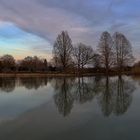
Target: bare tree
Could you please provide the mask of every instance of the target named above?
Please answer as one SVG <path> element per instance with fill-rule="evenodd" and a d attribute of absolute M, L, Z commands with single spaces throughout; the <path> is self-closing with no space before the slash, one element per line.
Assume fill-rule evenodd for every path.
<path fill-rule="evenodd" d="M 74 49 L 73 53 L 74 57 L 74 61 L 76 64 L 78 68 L 78 71 L 81 67 L 83 69 L 84 66 L 91 63 L 93 59 L 94 54 L 93 51 L 92 47 L 90 46 L 84 45 L 86 44 L 79 43 Z"/>
<path fill-rule="evenodd" d="M 113 43 L 111 35 L 106 31 L 102 33 L 98 46 L 99 54 L 100 52 L 101 59 L 100 61 L 103 66 L 104 66 L 106 70 L 106 74 L 108 74 L 110 68 L 114 61 L 113 56 Z"/>
<path fill-rule="evenodd" d="M 34 71 L 33 58 L 32 56 L 29 56 L 25 57 L 22 61 L 21 59 L 20 66 L 20 68 L 23 70 L 28 71 L 32 72 L 30 71 Z"/>
<path fill-rule="evenodd" d="M 20 70 L 34 72 L 38 71 L 42 71 L 46 70 L 47 66 L 47 60 L 46 59 L 42 59 L 36 56 L 32 57 L 33 56 L 28 56 L 26 57 L 22 60 L 21 60 L 19 64 Z"/>
<path fill-rule="evenodd" d="M 58 36 L 54 44 L 53 52 L 54 56 L 54 58 L 57 58 L 57 63 L 58 61 L 60 65 L 63 69 L 64 70 L 71 64 L 72 60 L 72 52 L 73 50 L 72 41 L 67 32 L 68 31 L 62 31 L 62 33 L 58 35 Z"/>
<path fill-rule="evenodd" d="M 14 57 L 11 55 L 5 54 L 7 55 L 2 56 L 0 59 L 0 60 L 2 64 L 3 70 L 5 71 L 14 70 L 15 69 L 15 65 L 16 65 Z"/>
<path fill-rule="evenodd" d="M 47 59 L 44 59 L 43 61 L 44 67 L 44 71 L 47 71 L 48 69 L 48 64 Z"/>
<path fill-rule="evenodd" d="M 132 48 L 131 44 L 127 38 L 121 33 L 116 32 L 113 36 L 113 45 L 115 50 L 115 54 L 116 64 L 120 71 L 122 71 L 122 68 L 126 66 L 130 66 L 134 60 L 133 54 L 132 52 Z"/>
<path fill-rule="evenodd" d="M 51 60 L 50 59 L 50 64 L 54 67 L 59 68 L 60 66 L 60 61 L 59 61 L 57 56 L 55 54 Z"/>
<path fill-rule="evenodd" d="M 99 68 L 101 67 L 100 61 L 101 57 L 98 53 L 95 53 L 93 59 L 93 64 L 94 68 L 98 69 Z"/>

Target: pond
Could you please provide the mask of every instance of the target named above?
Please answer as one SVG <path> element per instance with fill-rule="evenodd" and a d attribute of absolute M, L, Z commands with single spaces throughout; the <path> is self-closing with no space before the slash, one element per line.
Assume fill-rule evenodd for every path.
<path fill-rule="evenodd" d="M 140 134 L 139 132 L 140 128 L 140 78 L 136 77 L 131 77 L 124 76 L 120 77 L 94 77 L 72 78 L 43 78 L 35 77 L 37 78 L 29 77 L 16 78 L 8 77 L 1 77 L 0 80 L 0 139 L 3 140 L 94 140 L 119 140 L 140 140 Z"/>

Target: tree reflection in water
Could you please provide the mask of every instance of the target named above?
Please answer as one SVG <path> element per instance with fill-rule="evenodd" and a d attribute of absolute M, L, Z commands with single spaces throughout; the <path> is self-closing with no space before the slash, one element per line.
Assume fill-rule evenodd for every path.
<path fill-rule="evenodd" d="M 130 105 L 132 101 L 132 93 L 134 92 L 135 88 L 134 84 L 131 84 L 133 83 L 129 81 L 125 81 L 120 75 L 118 78 L 117 84 L 117 88 L 116 90 L 117 92 L 115 98 L 116 96 L 116 99 L 114 107 L 114 112 L 116 115 L 120 115 L 125 113 Z"/>
<path fill-rule="evenodd" d="M 39 87 L 43 86 L 47 86 L 48 80 L 48 78 L 44 77 L 45 78 L 41 77 L 24 77 L 20 78 L 20 84 L 26 88 L 30 90 L 31 89 L 36 89 L 36 91 Z"/>
<path fill-rule="evenodd" d="M 0 77 L 0 89 L 4 92 L 8 93 L 12 92 L 15 88 L 17 86 L 22 86 L 29 90 L 34 89 L 36 90 L 41 87 L 46 86 L 48 82 L 50 82 L 53 88 L 55 93 L 54 97 L 54 101 L 59 112 L 61 115 L 66 116 L 70 114 L 75 102 L 82 104 L 91 101 L 97 97 L 98 102 L 104 116 L 108 116 L 112 114 L 119 115 L 124 114 L 128 109 L 132 101 L 132 93 L 134 92 L 135 88 L 134 84 L 131 80 L 126 80 L 126 77 L 124 78 L 120 76 L 118 77 L 112 78 L 108 77 L 104 78 L 98 77 L 92 77 L 86 78 L 88 77 L 74 78 L 59 78 L 49 79 L 45 77 L 24 77 L 20 78 L 8 77 Z"/>
<path fill-rule="evenodd" d="M 96 93 L 94 91 L 94 87 L 92 82 L 94 78 L 88 78 L 80 77 L 82 78 L 77 78 L 75 83 L 74 86 L 75 84 L 74 90 L 74 94 L 75 100 L 82 104 L 88 101 L 92 101 L 92 100 L 94 97 Z"/>
<path fill-rule="evenodd" d="M 113 102 L 112 104 L 113 100 L 113 95 L 112 97 L 113 89 L 113 84 L 110 80 L 109 77 L 106 77 L 102 83 L 101 94 L 99 97 L 99 102 L 101 106 L 103 114 L 106 116 L 109 116 L 111 113 L 113 109 Z"/>
<path fill-rule="evenodd" d="M 70 114 L 71 110 L 73 106 L 74 99 L 72 93 L 72 89 L 74 81 L 74 79 L 70 79 L 70 78 L 68 79 L 64 78 L 60 79 L 62 78 L 58 79 L 55 79 L 55 91 L 56 93 L 54 97 L 55 103 L 60 113 L 64 115 L 62 116 L 68 116 L 66 115 Z"/>
<path fill-rule="evenodd" d="M 105 82 L 104 82 L 101 94 L 99 97 L 99 103 L 102 109 L 104 116 L 108 116 L 112 114 L 113 112 L 116 115 L 121 115 L 125 113 L 128 109 L 132 101 L 132 93 L 134 92 L 135 88 L 134 84 L 130 81 L 126 81 L 122 78 L 124 77 L 119 76 L 116 80 L 110 80 L 110 78 L 106 77 Z"/>
<path fill-rule="evenodd" d="M 47 86 L 48 80 L 48 78 L 36 77 L 22 77 L 18 78 L 14 77 L 0 77 L 0 89 L 4 92 L 10 93 L 10 92 L 14 91 L 14 90 L 16 86 L 22 86 L 29 90 L 32 89 L 38 90 L 37 89 L 42 86 Z"/>
<path fill-rule="evenodd" d="M 88 101 L 91 101 L 94 97 L 95 96 L 94 87 L 91 79 L 82 77 L 83 78 L 65 78 L 55 79 L 52 83 L 53 86 L 55 90 L 55 94 L 56 93 L 54 97 L 55 103 L 58 109 L 60 114 L 64 114 L 62 115 L 65 116 L 69 115 L 73 107 L 73 105 L 74 101 L 78 101 L 80 103 L 84 103 Z"/>
<path fill-rule="evenodd" d="M 0 77 L 0 89 L 4 92 L 10 93 L 10 92 L 14 91 L 16 84 L 16 79 L 12 77 Z"/>
<path fill-rule="evenodd" d="M 73 105 L 74 101 L 79 103 L 81 104 L 85 103 L 89 101 L 92 101 L 97 94 L 100 88 L 100 82 L 101 78 L 93 77 L 89 78 L 83 77 L 79 78 L 62 78 L 58 79 L 58 78 L 53 80 L 52 82 L 52 86 L 54 87 L 56 93 L 54 97 L 55 103 L 57 107 L 60 114 L 64 114 L 62 115 L 65 116 L 69 115 L 73 107 Z"/>
<path fill-rule="evenodd" d="M 56 93 L 54 97 L 55 103 L 58 109 L 59 113 L 65 116 L 69 115 L 74 105 L 74 102 L 77 102 L 83 104 L 89 101 L 92 101 L 97 95 L 98 102 L 104 116 L 108 116 L 112 114 L 113 113 L 116 115 L 120 115 L 126 112 L 132 101 L 132 93 L 134 92 L 135 88 L 134 84 L 130 81 L 127 81 L 123 79 L 123 77 L 119 76 L 121 77 L 113 78 L 108 78 L 110 77 L 102 78 L 98 77 L 84 78 L 84 77 L 72 79 L 66 78 L 54 79 L 52 83 Z"/>

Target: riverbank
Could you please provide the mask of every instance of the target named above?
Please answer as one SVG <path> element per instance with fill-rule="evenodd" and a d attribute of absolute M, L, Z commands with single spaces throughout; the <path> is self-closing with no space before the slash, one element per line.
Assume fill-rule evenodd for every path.
<path fill-rule="evenodd" d="M 48 73 L 42 73 L 36 72 L 38 73 L 0 73 L 0 77 L 80 77 L 84 76 L 84 77 L 99 76 L 106 76 L 106 74 L 104 73 L 83 73 L 79 74 L 75 73 L 54 73 L 56 72 L 52 73 L 54 72 Z M 140 75 L 140 74 L 136 73 L 138 74 L 135 74 L 131 72 L 124 72 L 120 75 Z M 121 74 L 117 72 L 118 73 L 114 72 L 110 72 L 109 75 L 110 76 L 116 76 Z"/>

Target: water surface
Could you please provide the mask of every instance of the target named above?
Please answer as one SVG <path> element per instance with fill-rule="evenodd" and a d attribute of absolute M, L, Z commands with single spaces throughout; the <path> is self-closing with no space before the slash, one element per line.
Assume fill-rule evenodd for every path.
<path fill-rule="evenodd" d="M 135 77 L 129 77 L 123 76 L 121 77 L 94 77 L 72 78 L 14 78 L 6 77 L 0 78 L 0 139 L 3 140 L 94 140 L 119 140 L 140 140 L 140 132 L 139 134 L 140 126 L 140 79 Z"/>

